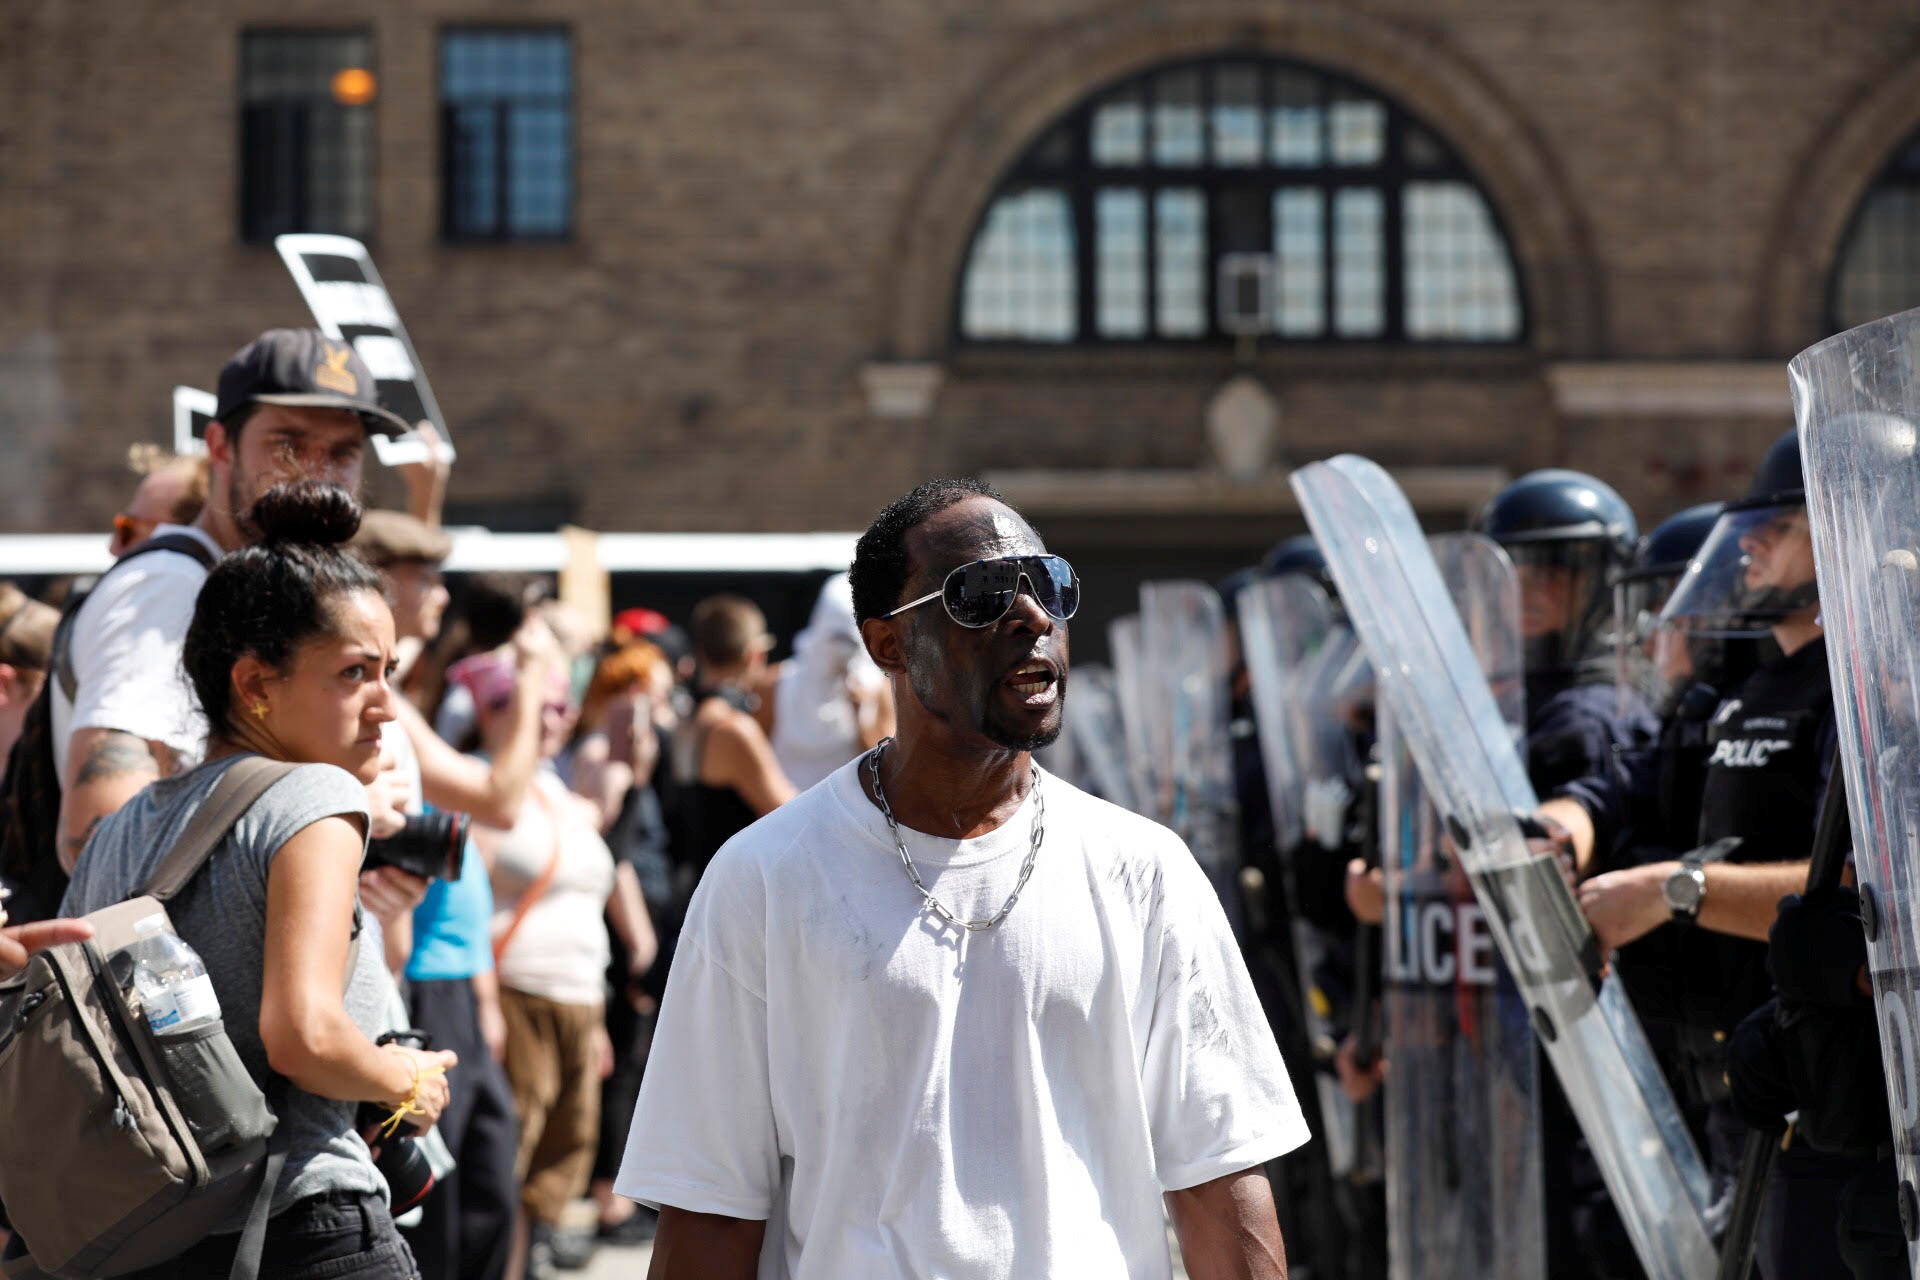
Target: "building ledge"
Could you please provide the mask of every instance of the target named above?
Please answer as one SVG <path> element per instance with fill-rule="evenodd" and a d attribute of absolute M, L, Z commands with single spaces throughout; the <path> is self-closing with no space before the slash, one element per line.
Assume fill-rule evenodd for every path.
<path fill-rule="evenodd" d="M 1717 416 L 1792 417 L 1787 371 L 1783 361 L 1743 362 L 1565 362 L 1551 365 L 1545 370 L 1557 410 L 1563 414 L 1593 416 Z"/>
<path fill-rule="evenodd" d="M 1159 469 L 1117 470 L 1026 469 L 990 471 L 984 477 L 1024 513 L 1035 517 L 1258 516 L 1299 516 L 1300 508 L 1284 470 L 1243 482 L 1216 471 Z M 1410 467 L 1390 472 L 1417 512 L 1471 516 L 1512 477 L 1504 468 L 1490 467 Z"/>

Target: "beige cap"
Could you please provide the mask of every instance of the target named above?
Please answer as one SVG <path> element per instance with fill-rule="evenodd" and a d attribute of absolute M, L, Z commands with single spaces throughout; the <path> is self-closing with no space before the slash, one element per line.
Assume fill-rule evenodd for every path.
<path fill-rule="evenodd" d="M 380 567 L 402 562 L 438 564 L 447 558 L 451 550 L 451 541 L 444 531 L 405 513 L 390 510 L 370 509 L 363 514 L 358 532 L 349 545 L 371 564 Z"/>

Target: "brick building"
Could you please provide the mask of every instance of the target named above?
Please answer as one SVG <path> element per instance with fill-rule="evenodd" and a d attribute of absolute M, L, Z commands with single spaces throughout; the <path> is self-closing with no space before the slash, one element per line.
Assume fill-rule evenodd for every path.
<path fill-rule="evenodd" d="M 1454 522 L 1506 474 L 1557 462 L 1609 477 L 1648 518 L 1740 485 L 1761 445 L 1790 424 L 1783 360 L 1835 327 L 1920 301 L 1920 215 L 1901 156 L 1919 123 L 1920 10 L 1887 0 L 1830 8 L 1775 0 L 1280 3 L 1275 0 L 789 0 L 784 4 L 655 0 L 201 0 L 193 5 L 17 0 L 0 12 L 0 355 L 0 529 L 100 528 L 128 485 L 117 464 L 129 441 L 165 438 L 168 388 L 209 382 L 224 356 L 259 329 L 306 316 L 266 236 L 288 229 L 343 230 L 370 243 L 461 445 L 453 514 L 504 527 L 791 530 L 860 527 L 879 503 L 930 472 L 990 470 L 1065 550 L 1116 572 L 1217 572 L 1300 525 L 1282 480 L 1285 464 L 1354 448 L 1398 469 L 1437 525 Z M 1220 303 L 1245 253 L 1263 256 L 1231 288 L 1262 334 L 1235 338 Z M 1253 438 L 1209 437 L 1208 406 L 1217 406 Z"/>

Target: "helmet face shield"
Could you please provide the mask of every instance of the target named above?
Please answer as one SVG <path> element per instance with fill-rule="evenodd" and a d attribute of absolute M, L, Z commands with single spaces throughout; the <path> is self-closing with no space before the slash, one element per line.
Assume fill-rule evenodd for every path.
<path fill-rule="evenodd" d="M 1660 623 L 1694 636 L 1757 637 L 1818 602 L 1811 539 L 1805 506 L 1796 502 L 1741 506 L 1723 513 L 1660 613 Z"/>
<path fill-rule="evenodd" d="M 1607 583 L 1616 563 L 1614 546 L 1602 539 L 1588 538 L 1509 542 L 1502 544 L 1514 563 L 1521 607 L 1520 627 L 1529 672 L 1571 671 L 1605 655 L 1612 640 L 1613 602 Z"/>

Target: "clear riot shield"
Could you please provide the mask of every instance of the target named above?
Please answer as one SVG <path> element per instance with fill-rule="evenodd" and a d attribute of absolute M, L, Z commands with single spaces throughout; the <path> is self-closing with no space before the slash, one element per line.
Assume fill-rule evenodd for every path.
<path fill-rule="evenodd" d="M 1156 758 L 1149 744 L 1155 735 L 1150 720 L 1154 710 L 1148 703 L 1155 701 L 1149 696 L 1141 618 L 1137 613 L 1116 618 L 1109 626 L 1109 640 L 1122 725 L 1130 809 L 1148 818 L 1159 816 L 1153 797 L 1157 794 Z"/>
<path fill-rule="evenodd" d="M 1246 665 L 1287 903 L 1300 903 L 1293 858 L 1326 851 L 1301 849 L 1306 835 L 1302 807 L 1306 778 L 1299 759 L 1301 735 L 1314 736 L 1301 723 L 1313 690 L 1298 678 L 1325 646 L 1334 624 L 1332 607 L 1321 587 L 1296 576 L 1262 580 L 1242 590 L 1237 603 L 1242 652 Z M 1319 930 L 1298 916 L 1285 923 L 1304 1028 L 1313 1045 L 1331 1046 L 1335 1031 L 1331 1008 L 1314 976 L 1321 971 L 1327 948 Z M 1357 1161 L 1358 1124 L 1355 1107 L 1329 1073 L 1314 1074 L 1321 1127 L 1331 1171 L 1342 1178 L 1352 1173 Z"/>
<path fill-rule="evenodd" d="M 1076 773 L 1075 784 L 1108 801 L 1130 809 L 1134 806 L 1125 742 L 1125 731 L 1115 671 L 1101 664 L 1091 663 L 1073 666 L 1070 679 L 1071 689 L 1064 709 L 1064 730 L 1058 744 L 1068 748 L 1067 757 Z"/>
<path fill-rule="evenodd" d="M 1183 837 L 1234 917 L 1239 866 L 1238 817 L 1230 743 L 1231 703 L 1225 611 L 1219 595 L 1204 582 L 1145 582 L 1140 588 L 1145 738 L 1154 790 L 1149 813 Z"/>
<path fill-rule="evenodd" d="M 1240 592 L 1237 608 L 1242 654 L 1247 668 L 1278 847 L 1291 849 L 1304 836 L 1304 774 L 1298 741 L 1304 736 L 1298 723 L 1312 688 L 1295 682 L 1301 667 L 1324 646 L 1334 618 L 1332 605 L 1319 585 L 1296 576 L 1262 579 Z"/>
<path fill-rule="evenodd" d="M 1920 1185 L 1920 311 L 1910 311 L 1845 332 L 1803 351 L 1788 364 L 1801 450 L 1861 902 L 1869 948 L 1898 1172 L 1901 1217 L 1912 1224 Z M 1920 1268 L 1909 1225 L 1909 1264 Z"/>
<path fill-rule="evenodd" d="M 1426 794 L 1389 704 L 1377 708 L 1381 777 L 1379 800 L 1380 856 L 1387 898 L 1382 957 L 1384 1035 L 1393 1066 L 1384 1083 L 1390 1276 L 1395 1280 L 1530 1280 L 1545 1273 L 1537 1064 L 1526 1002 L 1500 958 L 1483 913 Z M 1511 563 L 1496 544 L 1475 534 L 1456 534 L 1433 539 L 1433 550 L 1506 727 L 1517 738 L 1525 724 L 1517 588 Z"/>
<path fill-rule="evenodd" d="M 1339 586 L 1343 602 L 1375 665 L 1379 703 L 1389 706 L 1471 884 L 1496 945 L 1516 980 L 1534 1025 L 1646 1270 L 1654 1280 L 1711 1275 L 1718 1260 L 1702 1214 L 1710 1194 L 1706 1171 L 1617 978 L 1602 979 L 1599 949 L 1553 856 L 1530 849 L 1517 816 L 1533 813 L 1539 805 L 1506 724 L 1406 498 L 1385 472 L 1367 459 L 1347 455 L 1295 471 L 1291 481 Z"/>

